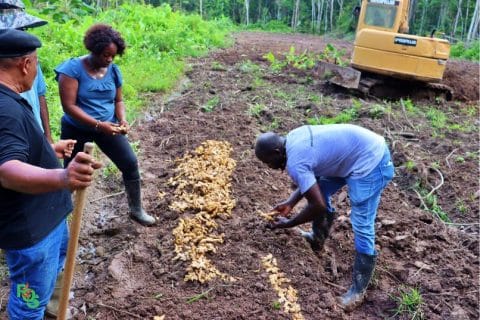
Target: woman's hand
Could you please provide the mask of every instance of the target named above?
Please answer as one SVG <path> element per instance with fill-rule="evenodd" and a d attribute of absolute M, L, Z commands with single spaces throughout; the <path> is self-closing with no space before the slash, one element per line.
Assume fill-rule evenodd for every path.
<path fill-rule="evenodd" d="M 128 132 L 130 128 L 129 123 L 125 120 L 121 120 L 120 122 L 119 120 L 119 125 L 120 133 L 125 135 L 129 133 Z"/>
<path fill-rule="evenodd" d="M 118 124 L 109 122 L 99 122 L 97 126 L 96 127 L 98 131 L 106 135 L 113 136 L 117 135 L 118 134 L 122 134 L 120 126 Z"/>
<path fill-rule="evenodd" d="M 60 140 L 54 144 L 52 144 L 52 146 L 54 150 L 57 157 L 57 158 L 62 159 L 71 157 L 74 147 L 77 141 L 72 139 L 68 139 L 66 140 Z"/>

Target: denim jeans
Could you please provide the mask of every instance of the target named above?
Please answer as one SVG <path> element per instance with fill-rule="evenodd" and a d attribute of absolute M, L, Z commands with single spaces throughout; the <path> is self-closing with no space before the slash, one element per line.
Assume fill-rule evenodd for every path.
<path fill-rule="evenodd" d="M 351 205 L 351 222 L 355 238 L 354 242 L 356 251 L 363 254 L 372 255 L 376 254 L 375 249 L 375 221 L 378 207 L 381 195 L 384 189 L 392 179 L 394 174 L 394 169 L 389 150 L 385 146 L 385 152 L 383 157 L 379 164 L 366 176 L 359 179 L 330 177 L 318 177 L 317 181 L 323 194 L 327 204 L 327 208 L 330 213 L 335 212 L 331 204 L 330 197 L 345 185 L 348 185 L 348 193 Z"/>
<path fill-rule="evenodd" d="M 65 219 L 54 230 L 38 243 L 28 248 L 16 250 L 5 250 L 6 260 L 10 274 L 10 293 L 7 311 L 10 320 L 38 320 L 43 319 L 45 308 L 48 303 L 53 292 L 58 272 L 62 269 L 64 264 L 68 245 L 68 228 Z"/>

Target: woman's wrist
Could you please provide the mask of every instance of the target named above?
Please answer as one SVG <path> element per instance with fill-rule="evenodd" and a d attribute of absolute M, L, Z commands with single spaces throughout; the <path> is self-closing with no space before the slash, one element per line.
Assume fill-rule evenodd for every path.
<path fill-rule="evenodd" d="M 100 123 L 102 123 L 98 120 L 97 119 L 94 127 L 95 131 L 98 131 L 100 126 Z"/>

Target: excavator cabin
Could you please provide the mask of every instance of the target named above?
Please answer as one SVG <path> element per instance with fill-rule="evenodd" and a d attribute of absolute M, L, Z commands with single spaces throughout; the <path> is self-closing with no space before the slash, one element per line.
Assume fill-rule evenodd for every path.
<path fill-rule="evenodd" d="M 447 40 L 432 37 L 424 37 L 407 34 L 409 28 L 408 23 L 409 0 L 363 0 L 360 11 L 351 63 L 352 67 L 359 70 L 396 78 L 426 82 L 438 82 L 442 80 L 450 50 L 450 46 Z"/>

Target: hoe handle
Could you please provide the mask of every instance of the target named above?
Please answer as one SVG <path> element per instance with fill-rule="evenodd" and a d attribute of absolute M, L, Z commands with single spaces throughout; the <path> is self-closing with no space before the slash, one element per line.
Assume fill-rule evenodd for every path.
<path fill-rule="evenodd" d="M 68 243 L 68 247 L 62 288 L 59 307 L 58 311 L 57 320 L 66 320 L 67 311 L 71 285 L 72 283 L 75 265 L 75 260 L 78 246 L 78 242 L 81 225 L 83 211 L 85 206 L 86 196 L 86 188 L 75 191 L 75 199 L 70 228 L 70 238 Z M 84 146 L 84 152 L 91 155 L 93 152 L 94 144 L 88 141 Z"/>

